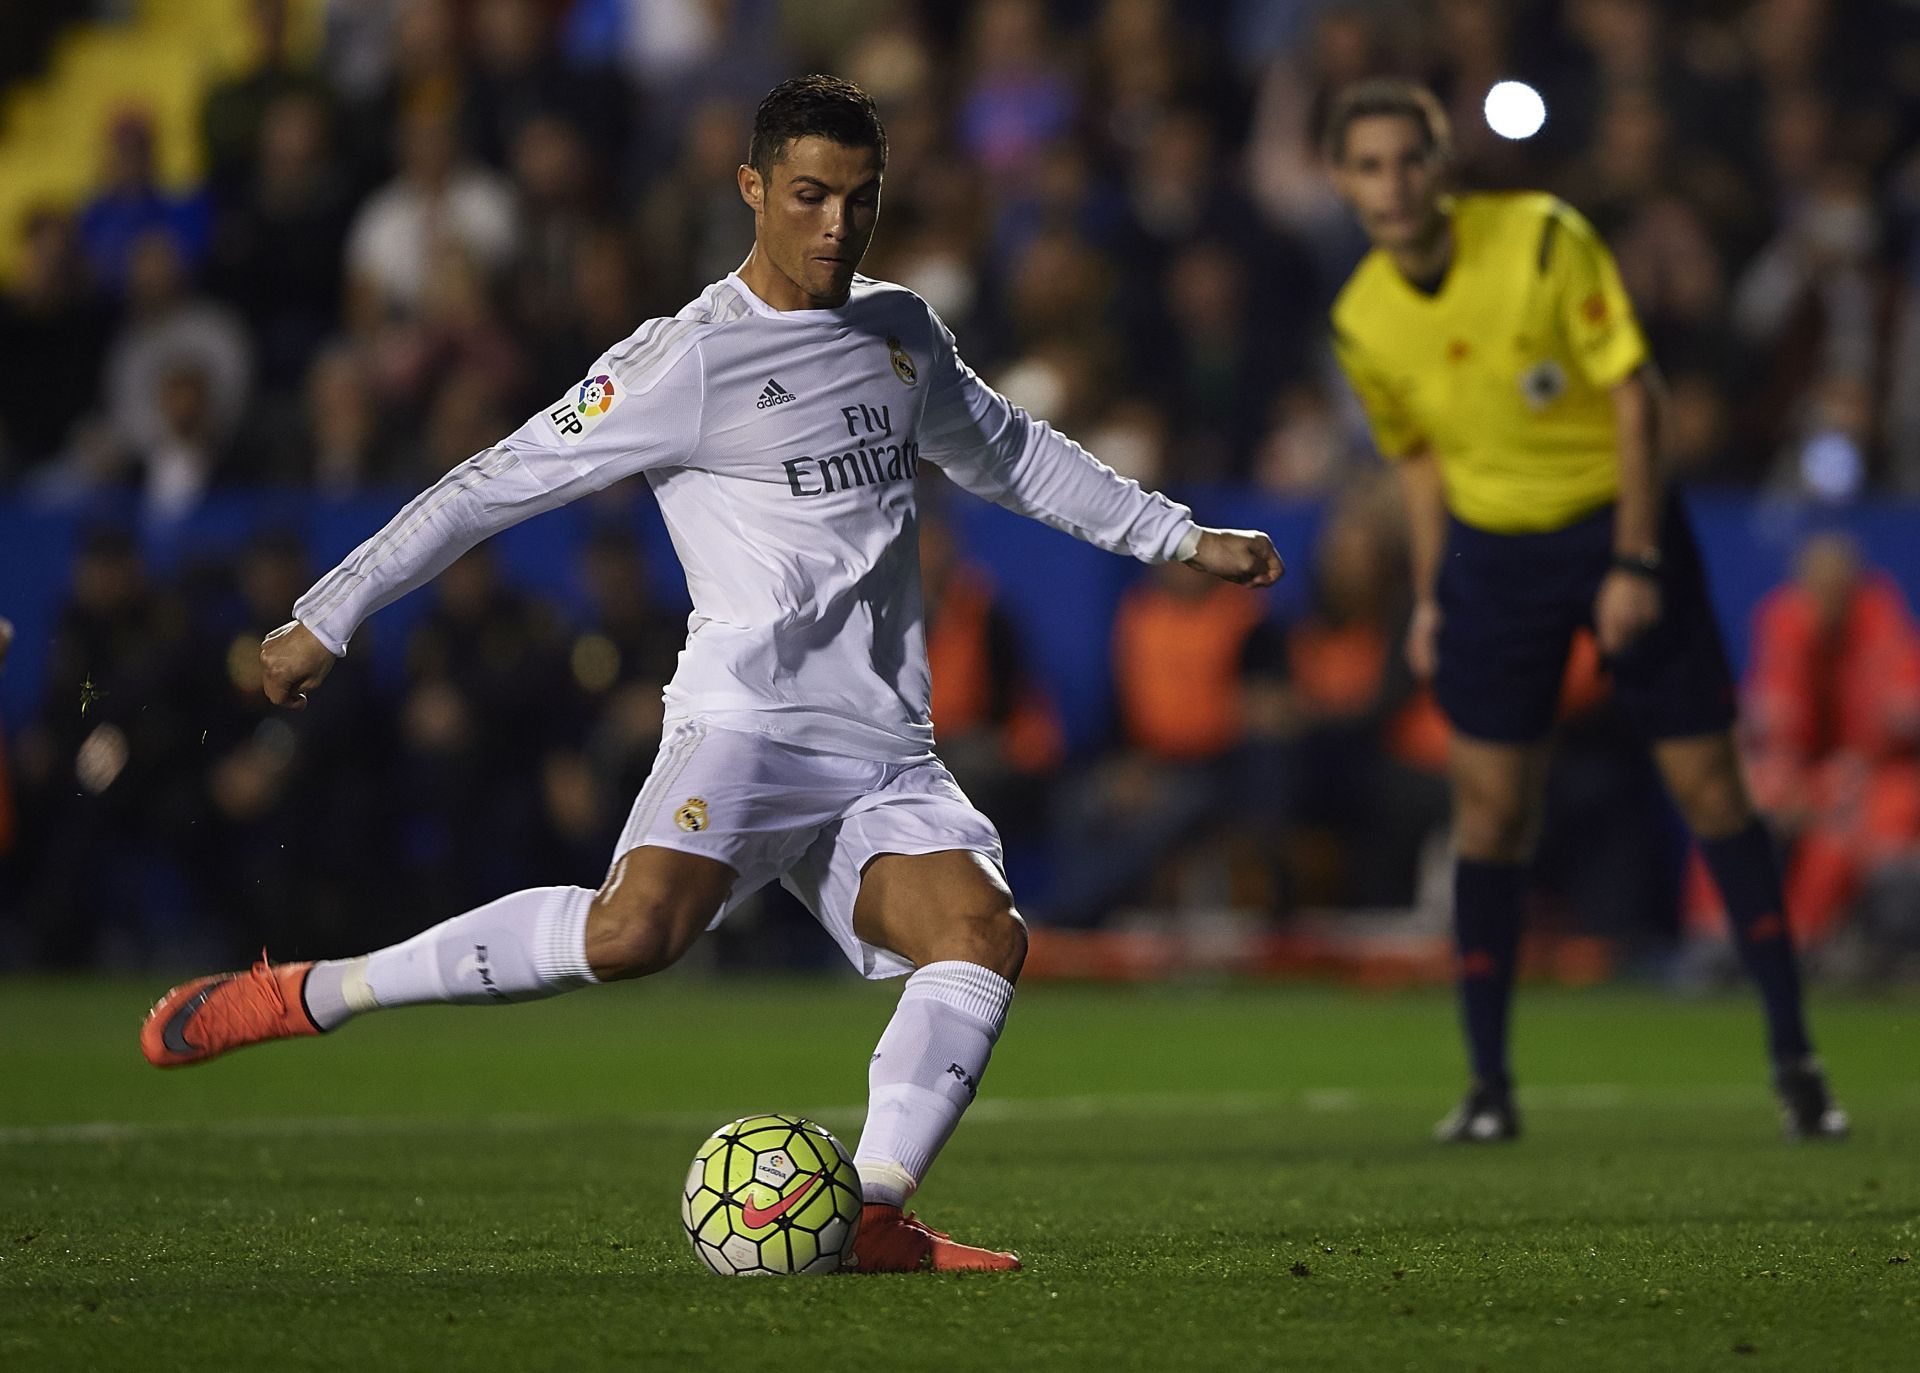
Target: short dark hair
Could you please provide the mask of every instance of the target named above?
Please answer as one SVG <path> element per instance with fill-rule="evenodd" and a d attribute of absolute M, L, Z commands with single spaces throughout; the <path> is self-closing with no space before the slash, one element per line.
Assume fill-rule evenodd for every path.
<path fill-rule="evenodd" d="M 1328 111 L 1321 137 L 1321 151 L 1328 162 L 1337 163 L 1343 158 L 1347 131 L 1359 119 L 1380 116 L 1392 116 L 1410 119 L 1421 129 L 1426 153 L 1441 160 L 1451 155 L 1451 124 L 1439 101 L 1428 88 L 1413 81 L 1396 78 L 1373 78 L 1349 84 L 1339 92 Z"/>
<path fill-rule="evenodd" d="M 793 141 L 805 136 L 820 136 L 843 146 L 874 149 L 883 169 L 887 158 L 887 139 L 874 99 L 858 85 L 838 77 L 816 74 L 786 80 L 770 90 L 757 108 L 747 161 L 765 178 Z"/>

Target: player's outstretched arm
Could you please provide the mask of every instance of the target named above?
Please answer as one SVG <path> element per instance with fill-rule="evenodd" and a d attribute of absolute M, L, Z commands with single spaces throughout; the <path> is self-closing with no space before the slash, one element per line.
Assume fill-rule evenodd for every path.
<path fill-rule="evenodd" d="M 306 708 L 308 692 L 317 688 L 331 670 L 336 657 L 303 625 L 295 619 L 269 633 L 263 641 L 261 652 L 263 688 L 270 701 L 276 705 L 297 710 Z"/>
<path fill-rule="evenodd" d="M 316 671 L 313 644 L 335 657 L 344 655 L 348 640 L 369 615 L 431 579 L 460 555 L 495 533 L 644 469 L 683 460 L 691 446 L 700 411 L 699 368 L 687 362 L 694 343 L 691 322 L 665 319 L 645 326 L 619 350 L 602 358 L 579 388 L 527 422 L 500 443 L 457 466 L 414 500 L 303 595 L 293 608 L 298 635 L 285 628 L 263 646 L 263 662 L 281 674 L 269 680 L 292 700 L 301 696 L 303 678 Z"/>
<path fill-rule="evenodd" d="M 1187 565 L 1232 583 L 1257 588 L 1272 586 L 1284 573 L 1284 564 L 1268 535 L 1260 531 L 1217 529 L 1196 527 L 1200 539 L 1192 556 L 1185 560 Z"/>
<path fill-rule="evenodd" d="M 1279 560 L 1265 536 L 1253 532 L 1202 529 L 1193 522 L 1190 511 L 1100 463 L 1082 447 L 1018 407 L 980 379 L 957 354 L 951 333 L 934 317 L 930 383 L 922 432 L 922 453 L 963 489 L 1107 550 L 1154 563 L 1182 558 L 1213 574 L 1251 585 L 1268 585 L 1281 574 Z M 1264 541 L 1264 554 L 1248 541 Z"/>

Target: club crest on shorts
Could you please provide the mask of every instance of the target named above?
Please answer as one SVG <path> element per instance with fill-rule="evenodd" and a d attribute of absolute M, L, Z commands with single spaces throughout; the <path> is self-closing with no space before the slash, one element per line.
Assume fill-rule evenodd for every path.
<path fill-rule="evenodd" d="M 899 339 L 890 335 L 886 340 L 892 366 L 896 375 L 904 385 L 911 387 L 917 384 L 917 370 L 910 356 Z"/>
<path fill-rule="evenodd" d="M 677 826 L 685 832 L 699 832 L 705 830 L 709 824 L 707 803 L 703 797 L 690 797 L 676 810 L 674 818 Z"/>

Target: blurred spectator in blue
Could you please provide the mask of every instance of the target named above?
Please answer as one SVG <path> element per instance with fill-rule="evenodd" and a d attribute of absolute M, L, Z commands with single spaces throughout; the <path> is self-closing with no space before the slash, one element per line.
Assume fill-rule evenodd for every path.
<path fill-rule="evenodd" d="M 961 148 L 991 177 L 1016 176 L 1028 170 L 1046 146 L 1069 131 L 1079 111 L 1080 97 L 1065 68 L 1058 62 L 1045 8 L 1038 0 L 984 0 L 968 15 L 967 62 L 956 113 Z"/>
<path fill-rule="evenodd" d="M 72 217 L 47 207 L 28 212 L 23 227 L 23 250 L 16 274 L 0 299 L 0 381 L 0 479 L 18 480 L 52 460 L 64 445 L 72 427 L 97 401 L 93 380 L 99 376 L 108 334 L 108 317 L 87 289 Z"/>
<path fill-rule="evenodd" d="M 783 29 L 775 0 L 577 0 L 568 15 L 561 45 L 569 65 L 591 72 L 614 67 L 643 98 L 638 138 L 628 149 L 634 172 L 643 179 L 679 148 L 687 116 L 705 98 L 755 105 L 769 87 L 792 72 L 792 61 L 782 48 Z"/>
<path fill-rule="evenodd" d="M 172 239 L 176 252 L 189 271 L 196 269 L 207 251 L 211 225 L 209 201 L 204 189 L 177 195 L 161 190 L 155 179 L 152 125 L 145 113 L 128 110 L 110 124 L 101 190 L 84 206 L 79 219 L 80 238 L 96 284 L 111 297 L 117 298 L 127 289 L 137 245 L 154 233 L 164 233 Z"/>

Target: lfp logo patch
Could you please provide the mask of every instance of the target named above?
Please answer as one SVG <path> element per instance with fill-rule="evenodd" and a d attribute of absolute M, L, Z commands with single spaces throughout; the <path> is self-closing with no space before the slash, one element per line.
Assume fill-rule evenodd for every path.
<path fill-rule="evenodd" d="M 615 406 L 624 394 L 610 375 L 602 373 L 583 380 L 573 395 L 563 400 L 546 413 L 560 440 L 569 445 L 578 444 Z"/>
<path fill-rule="evenodd" d="M 609 375 L 602 374 L 583 381 L 579 387 L 576 409 L 581 416 L 603 415 L 612 408 L 616 394 L 615 384 Z"/>

